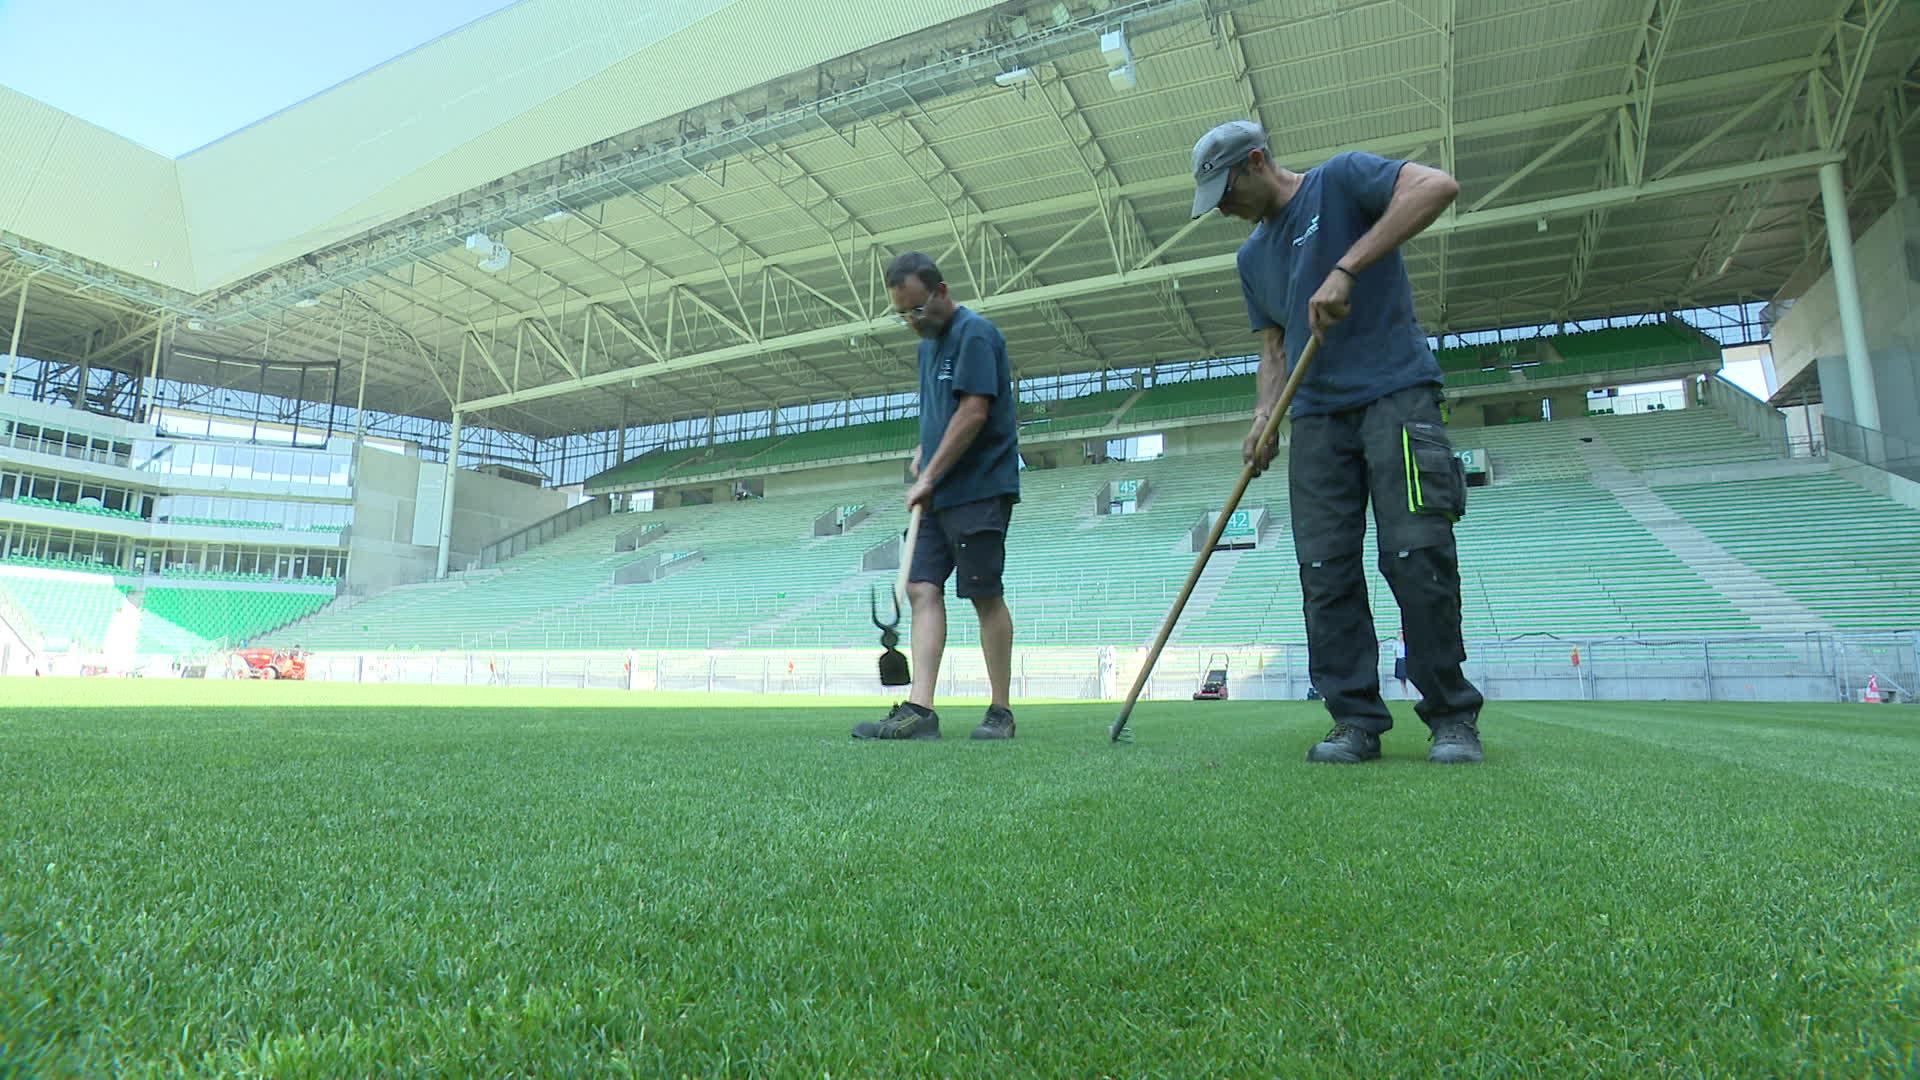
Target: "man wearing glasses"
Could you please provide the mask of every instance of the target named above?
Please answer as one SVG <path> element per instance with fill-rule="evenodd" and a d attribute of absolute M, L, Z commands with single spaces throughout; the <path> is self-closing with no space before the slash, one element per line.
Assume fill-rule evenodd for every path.
<path fill-rule="evenodd" d="M 1294 397 L 1288 470 L 1291 522 L 1304 601 L 1312 684 L 1321 694 L 1335 726 L 1306 756 L 1314 762 L 1355 763 L 1375 759 L 1393 719 L 1380 695 L 1377 639 L 1364 581 L 1363 542 L 1370 499 L 1377 528 L 1379 568 L 1395 594 L 1406 630 L 1406 672 L 1422 696 L 1415 710 L 1431 731 L 1428 761 L 1452 764 L 1482 760 L 1477 721 L 1483 697 L 1463 674 L 1460 581 L 1452 524 L 1465 513 L 1465 483 L 1446 436 L 1440 368 L 1414 315 L 1412 291 L 1399 247 L 1434 222 L 1458 194 L 1458 184 L 1442 170 L 1359 152 L 1340 154 L 1303 175 L 1275 164 L 1260 125 L 1236 120 L 1210 130 L 1194 147 L 1195 219 L 1215 209 L 1255 225 L 1238 254 L 1238 269 L 1253 332 L 1263 335 L 1255 416 L 1242 452 L 1247 463 L 1264 472 L 1277 455 L 1277 441 L 1257 445 L 1289 371 L 1313 335 L 1323 340 L 1318 358 Z"/>
<path fill-rule="evenodd" d="M 973 603 L 993 699 L 981 723 L 970 733 L 973 739 L 1012 739 L 1016 728 L 1009 698 L 1013 625 L 1001 582 L 1010 513 L 1019 496 L 1016 402 L 1004 337 L 989 320 L 954 302 L 936 264 L 923 253 L 908 252 L 889 264 L 885 277 L 895 314 L 919 335 L 920 442 L 909 467 L 914 479 L 905 499 L 907 507 L 923 506 L 923 521 L 908 570 L 913 684 L 907 701 L 897 704 L 884 720 L 856 725 L 853 736 L 864 739 L 938 739 L 939 718 L 931 706 L 946 637 L 945 581 L 957 572 L 956 595 Z"/>

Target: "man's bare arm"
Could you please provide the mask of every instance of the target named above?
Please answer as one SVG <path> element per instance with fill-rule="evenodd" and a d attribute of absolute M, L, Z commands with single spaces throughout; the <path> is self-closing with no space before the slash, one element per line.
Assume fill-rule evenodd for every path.
<path fill-rule="evenodd" d="M 1458 196 L 1459 186 L 1454 178 L 1442 170 L 1408 161 L 1401 168 L 1388 204 L 1380 219 L 1350 247 L 1338 264 L 1356 274 L 1362 272 L 1432 224 Z"/>
<path fill-rule="evenodd" d="M 1287 364 L 1283 330 L 1278 327 L 1269 327 L 1263 331 L 1261 359 L 1257 375 L 1257 395 L 1251 430 L 1243 441 L 1243 462 L 1254 464 L 1256 476 L 1268 469 L 1277 453 L 1277 435 L 1263 446 L 1257 445 L 1269 419 L 1277 406 L 1286 381 Z"/>

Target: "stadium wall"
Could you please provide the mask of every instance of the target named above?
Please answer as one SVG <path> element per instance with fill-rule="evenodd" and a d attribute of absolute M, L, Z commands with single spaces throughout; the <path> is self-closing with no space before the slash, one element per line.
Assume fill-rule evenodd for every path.
<path fill-rule="evenodd" d="M 347 534 L 349 565 L 346 588 L 351 593 L 368 593 L 432 578 L 436 569 L 439 487 L 444 465 L 362 446 L 357 453 L 354 490 L 354 522 Z M 449 566 L 464 566 L 489 542 L 567 509 L 570 498 L 564 490 L 545 489 L 468 470 L 460 470 L 455 487 L 454 514 Z"/>
<path fill-rule="evenodd" d="M 1920 203 L 1911 197 L 1896 204 L 1856 239 L 1855 252 L 1867 342 L 1876 383 L 1882 431 L 1920 443 Z M 1772 326 L 1772 349 L 1776 373 L 1782 385 L 1811 365 L 1817 364 L 1822 396 L 1831 414 L 1853 422 L 1856 416 L 1847 368 L 1835 286 L 1829 269 Z"/>

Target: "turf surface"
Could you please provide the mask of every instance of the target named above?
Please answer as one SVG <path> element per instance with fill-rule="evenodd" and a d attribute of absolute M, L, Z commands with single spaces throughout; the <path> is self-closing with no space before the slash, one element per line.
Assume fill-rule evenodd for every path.
<path fill-rule="evenodd" d="M 318 685 L 0 681 L 0 1075 L 1231 1075 L 1899 1075 L 1920 1071 L 1920 715 L 1904 708 L 1503 703 L 1484 717 L 1491 761 L 1479 769 L 1426 766 L 1423 730 L 1405 713 L 1379 764 L 1349 769 L 1305 765 L 1301 753 L 1326 725 L 1316 705 L 1148 703 L 1136 711 L 1137 744 L 1110 748 L 1102 737 L 1111 706 L 1026 706 L 1014 745 L 967 743 L 978 708 L 948 708 L 942 744 L 854 744 L 845 730 L 878 710 L 793 700 Z"/>

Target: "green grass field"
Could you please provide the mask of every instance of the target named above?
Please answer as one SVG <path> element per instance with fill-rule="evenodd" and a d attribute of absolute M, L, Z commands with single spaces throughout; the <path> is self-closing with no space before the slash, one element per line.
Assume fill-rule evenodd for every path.
<path fill-rule="evenodd" d="M 1479 769 L 1426 766 L 1424 730 L 1405 712 L 1380 764 L 1348 769 L 1306 765 L 1302 751 L 1326 726 L 1317 705 L 1142 705 L 1133 746 L 1104 743 L 1111 706 L 1027 706 L 1015 745 L 967 743 L 978 707 L 949 708 L 942 744 L 853 744 L 846 728 L 876 711 L 867 703 L 322 685 L 13 681 L 0 683 L 0 1075 L 244 1075 L 1383 1076 L 1913 1075 L 1920 1065 L 1920 713 L 1906 708 L 1502 703 L 1483 718 L 1491 761 Z"/>

